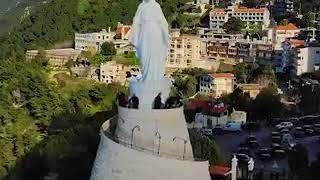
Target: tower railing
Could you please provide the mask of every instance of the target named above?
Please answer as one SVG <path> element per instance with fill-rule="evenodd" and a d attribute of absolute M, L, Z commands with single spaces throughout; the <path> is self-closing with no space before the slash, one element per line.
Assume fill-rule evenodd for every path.
<path fill-rule="evenodd" d="M 136 144 L 133 143 L 135 142 L 129 142 L 115 136 L 110 126 L 110 121 L 113 121 L 111 120 L 118 117 L 116 116 L 112 118 L 111 118 L 105 122 L 102 126 L 102 131 L 105 136 L 115 142 L 128 148 L 141 152 L 160 157 L 174 159 L 188 161 L 208 161 L 208 159 L 205 159 L 195 158 L 191 156 L 186 155 L 185 150 L 181 153 L 174 153 L 163 151 L 160 150 L 160 146 L 153 148 L 140 146 Z M 165 142 L 161 141 L 161 146 L 166 146 L 167 143 L 169 147 L 173 145 L 172 144 L 176 143 L 174 141 L 170 142 Z M 156 135 L 160 137 L 158 134 Z M 134 128 L 137 129 L 139 128 Z"/>

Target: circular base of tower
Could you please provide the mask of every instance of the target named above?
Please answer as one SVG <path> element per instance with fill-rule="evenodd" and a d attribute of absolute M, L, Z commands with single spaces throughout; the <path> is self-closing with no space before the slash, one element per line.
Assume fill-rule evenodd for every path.
<path fill-rule="evenodd" d="M 145 151 L 142 151 L 125 146 L 113 140 L 108 134 L 109 122 L 107 121 L 103 126 L 101 133 L 101 139 L 93 169 L 92 170 L 91 180 L 165 180 L 177 180 L 181 179 L 186 180 L 192 180 L 196 179 L 203 180 L 210 180 L 210 177 L 208 169 L 209 164 L 208 161 L 194 161 L 180 160 L 157 156 Z"/>

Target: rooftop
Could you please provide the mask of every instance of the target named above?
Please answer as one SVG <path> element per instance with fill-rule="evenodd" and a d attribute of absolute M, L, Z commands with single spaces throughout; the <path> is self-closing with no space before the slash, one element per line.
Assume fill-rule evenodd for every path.
<path fill-rule="evenodd" d="M 224 8 L 216 8 L 212 10 L 211 13 L 216 14 L 225 14 L 226 13 Z"/>
<path fill-rule="evenodd" d="M 232 78 L 233 79 L 234 78 L 234 74 L 230 73 L 217 73 L 213 74 L 209 74 L 209 76 L 211 76 L 213 78 Z"/>
<path fill-rule="evenodd" d="M 266 10 L 266 8 L 253 8 L 239 7 L 239 8 L 235 10 L 235 12 L 239 12 L 250 13 L 264 13 Z"/>
<path fill-rule="evenodd" d="M 59 56 L 74 54 L 80 54 L 81 52 L 81 50 L 76 50 L 72 48 L 66 48 L 64 49 L 55 49 L 45 50 L 45 53 L 48 55 L 61 55 Z M 38 50 L 28 50 L 27 53 L 33 53 L 37 54 L 38 52 Z"/>
<path fill-rule="evenodd" d="M 261 88 L 259 84 L 240 84 L 240 88 L 243 90 L 260 90 Z"/>
<path fill-rule="evenodd" d="M 301 47 L 305 45 L 305 41 L 303 40 L 294 39 L 290 39 L 291 46 L 296 48 L 297 47 Z"/>
<path fill-rule="evenodd" d="M 295 25 L 291 23 L 287 24 L 289 25 L 279 25 L 274 27 L 275 30 L 286 30 L 284 31 L 293 30 L 299 30 L 299 28 Z"/>

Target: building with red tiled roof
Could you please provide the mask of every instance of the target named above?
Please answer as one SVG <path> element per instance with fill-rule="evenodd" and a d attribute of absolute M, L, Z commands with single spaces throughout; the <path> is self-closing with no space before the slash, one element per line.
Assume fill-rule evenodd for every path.
<path fill-rule="evenodd" d="M 116 34 L 115 38 L 118 39 L 124 40 L 128 40 L 131 29 L 131 25 L 125 25 L 120 23 L 119 22 L 116 30 Z"/>
<path fill-rule="evenodd" d="M 214 74 L 210 74 L 201 76 L 200 79 L 200 93 L 211 95 L 216 96 L 214 97 L 219 97 L 225 94 L 229 94 L 233 92 L 234 88 L 234 82 L 235 78 L 233 74 L 231 73 L 216 73 Z"/>
<path fill-rule="evenodd" d="M 236 5 L 232 5 L 234 6 L 228 6 L 230 7 L 224 9 L 222 8 L 217 8 L 213 9 L 210 13 L 210 28 L 213 29 L 221 29 L 224 23 L 228 21 L 230 17 L 235 17 L 240 19 L 248 24 L 253 23 L 258 24 L 258 23 L 262 24 L 262 28 L 268 27 L 270 23 L 270 13 L 268 9 L 266 8 L 253 8 L 239 7 Z"/>
<path fill-rule="evenodd" d="M 277 50 L 281 50 L 282 48 L 282 42 L 283 42 L 288 39 L 296 37 L 300 32 L 301 31 L 300 28 L 295 25 L 291 23 L 287 24 L 289 25 L 281 25 L 275 26 L 272 28 L 268 30 L 268 39 L 272 42 L 275 49 Z"/>
<path fill-rule="evenodd" d="M 296 30 L 300 30 L 297 26 L 292 23 L 287 24 L 289 25 L 282 25 L 274 26 L 274 29 L 277 30 L 282 31 L 280 30 L 285 31 Z"/>

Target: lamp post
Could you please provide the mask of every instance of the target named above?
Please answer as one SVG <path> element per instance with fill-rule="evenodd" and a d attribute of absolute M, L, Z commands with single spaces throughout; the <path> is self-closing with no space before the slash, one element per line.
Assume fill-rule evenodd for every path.
<path fill-rule="evenodd" d="M 173 140 L 174 141 L 177 139 L 179 139 L 183 141 L 184 143 L 184 148 L 183 155 L 182 159 L 184 160 L 185 155 L 186 151 L 186 145 L 188 141 L 186 139 L 179 137 L 174 137 Z"/>
<path fill-rule="evenodd" d="M 137 129 L 139 132 L 141 128 L 139 125 L 136 125 L 136 126 L 132 128 L 131 141 L 131 149 L 133 147 L 133 143 L 134 131 Z"/>
<path fill-rule="evenodd" d="M 158 147 L 157 154 L 160 155 L 160 146 L 161 140 L 161 136 L 159 132 L 160 131 L 156 131 L 155 135 L 158 139 Z"/>

